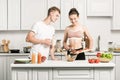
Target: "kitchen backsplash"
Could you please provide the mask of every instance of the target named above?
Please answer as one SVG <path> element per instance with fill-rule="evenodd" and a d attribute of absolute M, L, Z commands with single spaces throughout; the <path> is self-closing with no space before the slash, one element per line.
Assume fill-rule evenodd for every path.
<path fill-rule="evenodd" d="M 94 47 L 93 49 L 95 50 L 97 46 L 97 39 L 99 34 L 101 36 L 100 43 L 100 49 L 103 50 L 107 50 L 108 46 L 108 42 L 112 41 L 113 42 L 117 42 L 115 43 L 119 42 L 120 44 L 120 39 L 119 34 L 120 36 L 120 31 L 112 31 L 111 28 L 111 19 L 112 21 L 111 17 L 89 17 L 88 16 L 86 25 L 89 31 L 89 32 L 93 38 L 94 43 Z M 12 49 L 20 49 L 22 52 L 23 48 L 23 47 L 31 45 L 31 44 L 25 41 L 25 38 L 28 32 L 29 31 L 20 30 L 22 31 L 17 30 L 19 31 L 11 31 L 7 30 L 9 31 L 0 31 L 0 44 L 3 38 L 4 39 L 10 40 L 10 43 L 9 48 Z M 56 40 L 59 39 L 63 40 L 64 32 L 64 30 L 56 30 L 55 38 Z"/>

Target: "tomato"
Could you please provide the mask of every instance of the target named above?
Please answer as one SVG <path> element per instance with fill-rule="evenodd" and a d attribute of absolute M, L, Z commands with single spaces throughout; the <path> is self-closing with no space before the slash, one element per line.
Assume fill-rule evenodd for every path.
<path fill-rule="evenodd" d="M 98 52 L 96 56 L 99 57 L 101 57 L 101 53 Z"/>
<path fill-rule="evenodd" d="M 91 63 L 95 63 L 95 59 L 88 59 L 88 62 Z"/>
<path fill-rule="evenodd" d="M 99 63 L 100 61 L 100 59 L 95 59 L 95 63 Z"/>
<path fill-rule="evenodd" d="M 88 59 L 88 62 L 91 63 L 91 59 Z"/>
<path fill-rule="evenodd" d="M 91 63 L 95 63 L 95 59 L 91 59 Z"/>
<path fill-rule="evenodd" d="M 42 55 L 41 60 L 43 63 L 46 59 L 46 57 L 44 56 L 43 57 Z"/>

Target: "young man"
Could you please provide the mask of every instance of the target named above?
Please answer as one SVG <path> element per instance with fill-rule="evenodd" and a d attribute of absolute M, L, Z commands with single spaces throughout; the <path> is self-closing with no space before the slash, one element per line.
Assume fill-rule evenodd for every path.
<path fill-rule="evenodd" d="M 54 51 L 53 38 L 55 31 L 54 27 L 50 25 L 53 21 L 53 23 L 59 18 L 60 14 L 60 9 L 56 7 L 52 7 L 50 8 L 49 8 L 47 17 L 42 21 L 39 21 L 34 24 L 30 32 L 27 34 L 26 41 L 29 42 L 33 43 L 33 45 L 31 49 L 31 53 L 30 51 L 31 55 L 32 53 L 36 53 L 36 54 L 40 52 L 42 56 L 45 56 L 48 60 L 49 52 L 51 56 L 52 61 L 53 60 L 57 60 L 56 59 L 54 56 Z"/>

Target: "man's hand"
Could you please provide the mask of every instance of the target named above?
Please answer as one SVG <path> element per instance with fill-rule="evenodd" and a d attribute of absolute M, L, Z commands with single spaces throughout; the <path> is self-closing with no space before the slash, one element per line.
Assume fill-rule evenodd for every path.
<path fill-rule="evenodd" d="M 50 39 L 45 39 L 45 41 L 44 39 L 42 43 L 48 46 L 50 46 L 52 43 Z"/>

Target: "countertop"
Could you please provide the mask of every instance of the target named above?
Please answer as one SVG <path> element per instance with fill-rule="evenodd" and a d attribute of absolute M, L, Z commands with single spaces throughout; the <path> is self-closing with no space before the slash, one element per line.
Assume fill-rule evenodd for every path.
<path fill-rule="evenodd" d="M 28 68 L 33 67 L 108 67 L 106 68 L 110 67 L 114 67 L 115 65 L 115 64 L 111 62 L 107 63 L 88 63 L 88 61 L 87 60 L 83 60 L 82 62 L 82 60 L 70 62 L 64 61 L 57 61 L 50 60 L 46 61 L 40 64 L 34 64 L 28 63 L 30 64 L 13 64 L 15 63 L 11 64 L 11 67 L 28 67 L 26 68 L 30 67 Z"/>
<path fill-rule="evenodd" d="M 0 55 L 30 55 L 30 53 L 0 53 Z M 94 55 L 92 56 L 96 55 L 97 52 L 86 52 L 85 55 L 92 55 L 90 56 Z M 64 54 L 62 53 L 55 53 L 56 56 L 64 56 Z M 120 56 L 120 53 L 113 53 L 114 56 Z"/>

